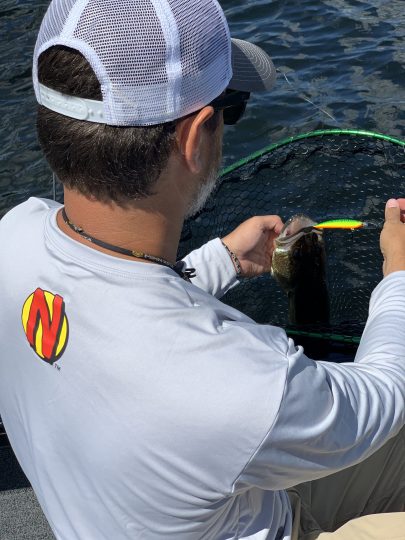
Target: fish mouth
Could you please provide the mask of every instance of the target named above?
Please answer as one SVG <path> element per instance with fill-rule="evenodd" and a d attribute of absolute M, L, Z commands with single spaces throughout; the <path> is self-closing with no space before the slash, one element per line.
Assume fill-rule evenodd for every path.
<path fill-rule="evenodd" d="M 279 236 L 275 241 L 277 246 L 284 247 L 288 246 L 292 244 L 302 237 L 310 233 L 314 233 L 321 237 L 322 237 L 322 231 L 315 229 L 316 222 L 304 215 L 296 215 L 289 219 L 285 224 Z"/>

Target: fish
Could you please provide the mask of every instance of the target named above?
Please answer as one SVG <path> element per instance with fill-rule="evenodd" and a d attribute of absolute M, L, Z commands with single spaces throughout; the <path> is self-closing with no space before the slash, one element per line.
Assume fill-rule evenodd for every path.
<path fill-rule="evenodd" d="M 326 255 L 322 230 L 314 229 L 316 223 L 307 216 L 300 214 L 294 216 L 286 222 L 279 236 L 275 241 L 275 246 L 272 258 L 271 274 L 287 294 L 289 307 L 288 312 L 290 324 L 297 325 L 308 325 L 319 324 L 328 326 L 330 318 L 330 309 L 329 296 L 326 275 Z"/>

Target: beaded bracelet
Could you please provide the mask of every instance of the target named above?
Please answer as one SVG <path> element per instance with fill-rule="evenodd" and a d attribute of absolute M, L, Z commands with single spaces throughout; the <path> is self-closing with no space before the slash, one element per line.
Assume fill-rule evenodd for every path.
<path fill-rule="evenodd" d="M 236 271 L 236 275 L 239 276 L 241 276 L 242 272 L 241 265 L 239 260 L 235 253 L 231 251 L 225 243 L 221 240 L 222 245 L 224 246 L 234 265 Z"/>

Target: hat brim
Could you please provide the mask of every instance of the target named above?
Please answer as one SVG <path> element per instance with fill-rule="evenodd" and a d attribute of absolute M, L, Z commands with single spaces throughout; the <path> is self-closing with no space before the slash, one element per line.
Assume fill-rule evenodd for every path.
<path fill-rule="evenodd" d="M 232 50 L 232 64 L 233 76 L 228 85 L 229 89 L 249 92 L 262 91 L 269 91 L 273 86 L 276 79 L 276 69 L 271 59 L 264 50 L 257 46 L 247 41 L 231 38 Z"/>

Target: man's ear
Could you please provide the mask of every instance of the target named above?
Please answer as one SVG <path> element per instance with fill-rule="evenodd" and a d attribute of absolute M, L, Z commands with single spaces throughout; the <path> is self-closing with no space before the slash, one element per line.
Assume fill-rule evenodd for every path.
<path fill-rule="evenodd" d="M 203 145 L 209 135 L 209 131 L 204 129 L 204 125 L 214 114 L 214 109 L 210 106 L 206 106 L 194 115 L 188 117 L 176 124 L 176 137 L 179 150 L 187 166 L 192 173 L 198 174 L 203 170 L 204 166 L 202 157 L 203 153 Z"/>

